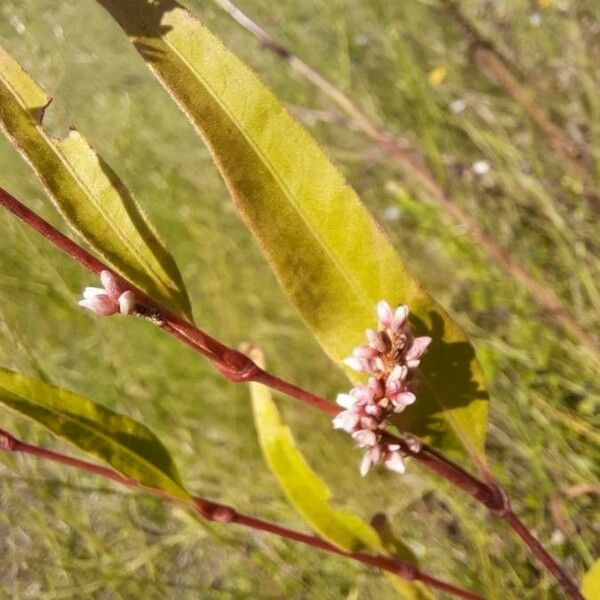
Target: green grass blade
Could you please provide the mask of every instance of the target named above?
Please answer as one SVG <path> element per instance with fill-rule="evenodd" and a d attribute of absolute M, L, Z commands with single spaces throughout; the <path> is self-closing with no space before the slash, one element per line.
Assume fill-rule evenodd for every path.
<path fill-rule="evenodd" d="M 51 99 L 31 78 L 4 49 L 0 48 L 0 122 L 7 136 L 34 169 L 55 205 L 72 228 L 80 235 L 119 273 L 131 281 L 150 296 L 165 304 L 174 311 L 191 318 L 191 306 L 178 268 L 173 258 L 131 194 L 117 176 L 79 133 L 73 129 L 64 139 L 54 139 L 43 128 L 44 111 Z"/>
<path fill-rule="evenodd" d="M 365 328 L 374 326 L 374 306 L 379 299 L 410 305 L 413 328 L 418 335 L 431 335 L 434 341 L 423 363 L 419 401 L 402 415 L 401 426 L 447 450 L 466 448 L 471 455 L 483 455 L 487 417 L 487 394 L 473 348 L 456 322 L 429 296 L 409 274 L 390 243 L 355 194 L 308 133 L 292 117 L 272 93 L 190 13 L 171 0 L 121 2 L 117 0 L 98 0 L 123 28 L 155 74 L 190 119 L 206 143 L 244 219 L 257 238 L 281 284 L 328 354 L 338 363 L 361 339 Z"/>
<path fill-rule="evenodd" d="M 121 474 L 138 482 L 143 485 L 163 491 L 172 496 L 185 500 L 189 499 L 173 460 L 166 448 L 148 428 L 128 417 L 117 413 L 75 393 L 5 369 L 0 369 L 0 403 L 16 412 L 28 417 L 58 436 L 73 444 L 81 450 L 106 462 Z"/>

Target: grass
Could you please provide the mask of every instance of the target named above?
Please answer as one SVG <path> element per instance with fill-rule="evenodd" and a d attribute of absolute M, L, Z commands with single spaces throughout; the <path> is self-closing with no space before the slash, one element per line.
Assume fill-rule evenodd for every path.
<path fill-rule="evenodd" d="M 465 36 L 441 1 L 342 0 L 269 3 L 247 0 L 238 5 L 358 103 L 374 121 L 411 142 L 447 193 L 520 263 L 557 293 L 587 330 L 598 335 L 600 298 L 598 210 L 521 104 L 474 60 Z M 260 46 L 211 1 L 190 0 L 187 4 L 271 85 L 279 96 L 294 107 L 377 216 L 414 273 L 472 334 L 492 387 L 488 450 L 490 464 L 513 498 L 516 510 L 578 579 L 598 553 L 598 495 L 565 496 L 561 504 L 575 527 L 565 536 L 551 515 L 550 502 L 559 491 L 598 480 L 598 362 L 534 303 L 525 291 L 494 264 L 398 167 L 340 117 L 335 106 Z M 331 397 L 345 385 L 285 299 L 249 233 L 238 218 L 207 153 L 181 115 L 116 28 L 93 2 L 5 0 L 0 8 L 0 35 L 5 45 L 55 98 L 47 121 L 58 134 L 74 123 L 130 186 L 170 246 L 182 270 L 199 324 L 232 345 L 251 340 L 264 348 L 272 370 Z M 63 469 L 0 455 L 0 584 L 6 598 L 247 598 L 382 599 L 395 597 L 385 579 L 340 559 L 236 528 L 201 525 L 185 512 Z M 264 465 L 253 428 L 247 389 L 223 382 L 209 366 L 141 322 L 114 318 L 100 322 L 76 308 L 75 300 L 90 277 L 10 217 L 0 213 L 0 365 L 53 380 L 136 417 L 154 429 L 173 452 L 191 488 L 244 511 L 303 528 Z M 367 518 L 384 510 L 398 535 L 413 547 L 430 572 L 493 598 L 559 598 L 550 578 L 539 569 L 505 527 L 413 465 L 402 479 L 378 472 L 361 481 L 356 474 L 359 453 L 349 453 L 346 439 L 333 435 L 323 418 L 282 399 L 279 404 L 309 460 L 332 487 L 337 503 Z M 592 188 L 600 182 L 600 131 L 598 2 L 462 2 L 465 13 L 519 68 L 520 82 L 576 149 Z M 28 167 L 2 138 L 0 183 L 56 224 L 60 223 Z M 2 424 L 28 441 L 62 447 L 42 431 L 3 411 Z M 429 73 L 442 65 L 448 73 L 439 85 L 429 83 Z M 477 176 L 471 165 L 485 159 L 488 173 Z M 461 112 L 452 112 L 456 99 L 467 103 Z"/>

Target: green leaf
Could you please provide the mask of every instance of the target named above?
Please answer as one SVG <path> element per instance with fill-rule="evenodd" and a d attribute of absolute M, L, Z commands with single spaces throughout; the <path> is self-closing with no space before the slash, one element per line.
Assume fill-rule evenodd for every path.
<path fill-rule="evenodd" d="M 0 368 L 0 403 L 40 424 L 54 434 L 68 441 L 84 451 L 106 462 L 121 474 L 138 482 L 145 486 L 161 490 L 174 497 L 186 500 L 190 498 L 184 487 L 174 462 L 166 448 L 148 428 L 130 418 L 115 412 L 80 395 L 33 378 Z"/>
<path fill-rule="evenodd" d="M 434 340 L 422 364 L 422 382 L 417 403 L 404 412 L 399 426 L 445 449 L 466 449 L 473 455 L 483 456 L 487 418 L 487 393 L 472 345 L 455 321 L 427 294 L 409 274 L 390 243 L 356 195 L 308 133 L 260 81 L 254 73 L 225 48 L 215 36 L 179 4 L 170 0 L 129 0 L 98 0 L 119 23 L 162 84 L 166 87 L 204 139 L 244 219 L 257 238 L 280 283 L 326 351 L 338 364 L 363 338 L 363 329 L 374 326 L 374 306 L 379 299 L 410 306 L 412 327 L 417 335 L 431 335 Z"/>
<path fill-rule="evenodd" d="M 296 445 L 289 427 L 284 424 L 277 407 L 268 388 L 261 384 L 252 382 L 250 388 L 254 419 L 262 452 L 269 467 L 292 506 L 317 534 L 342 550 L 349 552 L 368 549 L 387 554 L 386 547 L 373 527 L 357 516 L 347 511 L 334 508 L 331 502 L 331 493 L 327 486 L 312 469 Z M 390 576 L 390 580 L 396 589 L 402 593 L 406 600 L 417 600 L 431 597 L 423 586 L 409 582 L 395 576 Z M 416 559 L 410 549 L 397 540 L 394 555 L 403 560 L 416 564 Z M 264 367 L 262 353 L 256 349 L 250 354 L 257 364 Z"/>
<path fill-rule="evenodd" d="M 581 592 L 586 600 L 597 600 L 600 596 L 600 559 L 597 559 L 592 566 L 586 573 L 583 578 L 581 584 Z"/>
<path fill-rule="evenodd" d="M 51 199 L 69 225 L 95 249 L 115 271 L 132 282 L 148 295 L 169 307 L 173 311 L 191 318 L 191 306 L 179 270 L 173 258 L 131 194 L 117 176 L 79 133 L 72 129 L 64 139 L 54 139 L 44 129 L 42 123 L 45 110 L 51 99 L 4 49 L 0 47 L 0 122 L 7 136 L 35 170 Z"/>

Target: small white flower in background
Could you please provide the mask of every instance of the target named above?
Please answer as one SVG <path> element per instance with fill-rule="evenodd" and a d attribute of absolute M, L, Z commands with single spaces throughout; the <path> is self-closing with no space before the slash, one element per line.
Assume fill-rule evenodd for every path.
<path fill-rule="evenodd" d="M 484 175 L 489 172 L 491 168 L 490 163 L 486 160 L 480 160 L 473 163 L 471 167 L 474 173 L 478 175 Z"/>
<path fill-rule="evenodd" d="M 103 288 L 91 287 L 86 287 L 83 293 L 83 299 L 78 302 L 79 305 L 103 316 L 107 316 L 119 313 L 127 315 L 134 313 L 136 304 L 134 292 L 127 290 L 122 292 L 116 279 L 112 273 L 107 270 L 103 270 L 100 274 L 100 278 Z"/>
<path fill-rule="evenodd" d="M 401 216 L 401 211 L 399 207 L 395 205 L 391 205 L 386 207 L 383 211 L 382 215 L 385 220 L 392 221 L 394 222 L 399 220 Z"/>
<path fill-rule="evenodd" d="M 539 27 L 541 23 L 542 19 L 541 14 L 536 12 L 531 15 L 530 14 L 529 20 L 530 24 L 534 27 Z"/>
<path fill-rule="evenodd" d="M 355 36 L 355 41 L 358 46 L 365 46 L 369 44 L 370 40 L 369 36 L 363 33 L 360 33 Z"/>
<path fill-rule="evenodd" d="M 467 105 L 467 104 L 466 100 L 462 99 L 456 99 L 450 103 L 450 108 L 453 113 L 457 114 L 461 113 L 466 109 Z"/>
<path fill-rule="evenodd" d="M 336 402 L 344 409 L 333 420 L 334 428 L 344 430 L 352 436 L 358 447 L 367 449 L 359 470 L 365 476 L 372 464 L 383 464 L 392 471 L 403 473 L 405 468 L 400 445 L 381 442 L 390 414 L 401 412 L 416 400 L 416 370 L 431 341 L 430 336 L 413 337 L 408 323 L 408 308 L 402 305 L 394 311 L 385 300 L 377 303 L 377 314 L 379 319 L 378 330 L 366 329 L 367 344 L 355 347 L 350 358 L 344 359 L 344 364 L 359 372 L 370 373 L 367 384 L 358 385 L 347 393 L 337 395 Z"/>

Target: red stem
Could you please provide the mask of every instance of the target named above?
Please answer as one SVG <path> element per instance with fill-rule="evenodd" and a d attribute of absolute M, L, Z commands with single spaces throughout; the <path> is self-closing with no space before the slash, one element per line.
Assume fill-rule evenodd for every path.
<path fill-rule="evenodd" d="M 165 331 L 204 356 L 231 382 L 259 382 L 281 392 L 331 416 L 339 412 L 336 405 L 323 398 L 263 370 L 244 354 L 223 344 L 158 304 L 129 282 L 115 274 L 124 288 L 133 291 L 142 309 L 150 309 L 162 318 L 153 321 Z M 475 477 L 427 445 L 422 445 L 416 450 L 404 440 L 386 433 L 387 440 L 400 445 L 403 451 L 429 469 L 469 494 L 479 502 L 483 504 L 494 514 L 504 519 L 526 544 L 534 556 L 550 570 L 569 597 L 575 600 L 584 600 L 577 586 L 540 543 L 525 527 L 513 513 L 506 493 L 494 481 L 485 482 Z M 57 230 L 50 224 L 0 187 L 0 203 L 51 242 L 91 271 L 98 274 L 103 270 L 111 269 Z"/>
<path fill-rule="evenodd" d="M 234 523 L 250 528 L 271 533 L 281 537 L 349 558 L 356 561 L 387 571 L 410 581 L 419 581 L 433 588 L 445 591 L 458 597 L 470 600 L 484 600 L 480 596 L 439 580 L 421 572 L 414 566 L 389 557 L 358 552 L 346 552 L 316 536 L 303 533 L 238 512 L 231 507 L 200 497 L 193 497 L 193 508 L 201 515 L 209 520 L 225 524 Z M 0 428 L 0 449 L 10 452 L 19 452 L 68 466 L 91 474 L 100 476 L 130 487 L 137 488 L 172 501 L 180 500 L 160 490 L 144 486 L 137 481 L 123 476 L 110 468 L 85 461 L 60 453 L 23 442 Z"/>
<path fill-rule="evenodd" d="M 576 584 L 533 535 L 511 509 L 504 514 L 503 518 L 531 550 L 541 563 L 551 572 L 565 592 L 571 597 L 580 600 L 584 600 L 583 596 Z"/>

